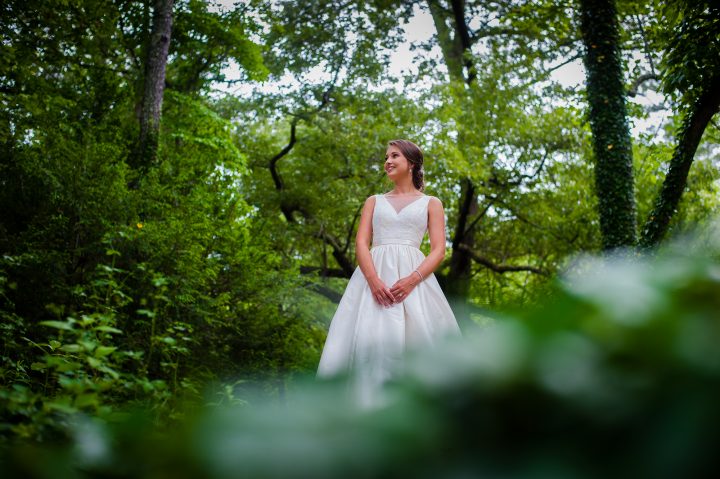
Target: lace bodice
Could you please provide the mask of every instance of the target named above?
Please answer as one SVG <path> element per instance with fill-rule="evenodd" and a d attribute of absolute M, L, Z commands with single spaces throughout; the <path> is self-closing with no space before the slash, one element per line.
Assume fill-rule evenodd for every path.
<path fill-rule="evenodd" d="M 406 197 L 398 203 L 391 203 L 389 198 L 382 194 L 377 194 L 375 203 L 372 221 L 373 236 L 372 247 L 388 244 L 403 244 L 419 248 L 427 228 L 427 206 L 431 196 L 425 195 L 411 199 L 410 203 Z M 394 205 L 398 205 L 398 211 Z"/>

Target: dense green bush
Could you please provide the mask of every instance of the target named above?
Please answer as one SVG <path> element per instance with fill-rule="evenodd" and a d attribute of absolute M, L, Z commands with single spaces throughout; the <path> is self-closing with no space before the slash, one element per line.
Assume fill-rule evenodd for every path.
<path fill-rule="evenodd" d="M 5 208 L 0 223 L 0 313 L 2 321 L 0 436 L 40 439 L 51 437 L 64 425 L 59 413 L 79 412 L 107 415 L 119 406 L 143 405 L 161 419 L 183 414 L 178 404 L 204 400 L 204 388 L 227 380 L 262 381 L 281 394 L 285 379 L 313 367 L 323 339 L 322 329 L 294 296 L 300 286 L 294 265 L 271 251 L 262 225 L 255 222 L 254 211 L 239 194 L 246 171 L 245 158 L 234 145 L 228 121 L 216 115 L 206 102 L 169 91 L 166 95 L 159 163 L 142 174 L 128 168 L 124 161 L 133 132 L 112 127 L 131 119 L 129 104 L 122 104 L 102 122 L 77 134 L 68 124 L 49 130 L 2 163 L 7 188 L 0 195 Z"/>

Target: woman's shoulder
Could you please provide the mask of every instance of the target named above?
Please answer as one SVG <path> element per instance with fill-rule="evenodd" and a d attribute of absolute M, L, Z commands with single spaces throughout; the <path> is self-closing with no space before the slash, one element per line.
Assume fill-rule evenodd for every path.
<path fill-rule="evenodd" d="M 425 195 L 428 196 L 428 200 L 427 207 L 428 205 L 428 210 L 433 211 L 437 211 L 442 212 L 444 209 L 442 202 L 438 197 L 430 195 Z"/>
<path fill-rule="evenodd" d="M 371 206 L 375 204 L 377 196 L 379 195 L 375 194 L 373 195 L 368 196 L 364 202 L 364 206 L 365 205 Z"/>

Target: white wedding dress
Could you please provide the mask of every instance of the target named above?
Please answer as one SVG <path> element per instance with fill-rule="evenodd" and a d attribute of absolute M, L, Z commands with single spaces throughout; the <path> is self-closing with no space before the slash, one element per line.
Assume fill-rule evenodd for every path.
<path fill-rule="evenodd" d="M 350 400 L 363 408 L 382 404 L 382 384 L 401 371 L 405 351 L 410 348 L 431 347 L 444 335 L 460 335 L 458 324 L 434 274 L 429 275 L 413 289 L 406 299 L 389 307 L 382 306 L 374 299 L 366 279 L 358 265 L 352 275 L 331 322 L 317 371 L 317 378 L 328 378 L 348 372 Z M 376 271 L 388 289 L 398 280 L 413 273 L 426 257 L 419 248 L 427 230 L 429 196 L 394 198 L 376 194 L 372 221 L 372 245 L 370 252 Z M 410 199 L 409 203 L 403 205 L 397 202 Z"/>

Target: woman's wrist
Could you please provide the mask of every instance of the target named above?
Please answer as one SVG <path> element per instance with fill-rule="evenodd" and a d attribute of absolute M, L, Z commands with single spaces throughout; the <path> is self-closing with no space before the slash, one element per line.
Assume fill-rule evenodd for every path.
<path fill-rule="evenodd" d="M 424 278 L 420 272 L 416 269 L 417 270 L 414 270 L 412 274 L 418 278 L 418 280 L 416 284 L 418 284 L 424 280 Z"/>
<path fill-rule="evenodd" d="M 379 279 L 379 275 L 376 273 L 366 276 L 366 281 L 369 283 L 371 283 Z"/>

